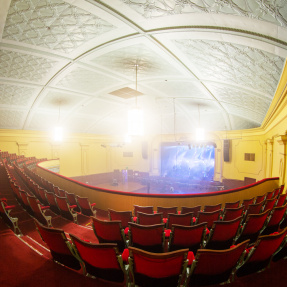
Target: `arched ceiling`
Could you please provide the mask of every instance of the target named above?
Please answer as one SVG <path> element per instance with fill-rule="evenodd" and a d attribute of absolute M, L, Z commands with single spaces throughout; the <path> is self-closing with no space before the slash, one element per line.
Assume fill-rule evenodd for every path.
<path fill-rule="evenodd" d="M 69 133 L 87 133 L 109 135 L 119 135 L 127 133 L 127 111 L 137 103 L 145 112 L 145 134 L 151 135 L 156 134 L 191 133 L 200 125 L 210 131 L 247 129 L 260 127 L 275 93 L 287 54 L 287 2 L 283 0 L 146 0 L 111 0 L 107 1 L 79 0 L 0 0 L 0 129 L 50 131 L 59 121 Z M 136 97 L 134 93 L 120 94 L 118 90 L 136 89 L 136 64 L 138 65 L 137 90 L 142 93 Z"/>

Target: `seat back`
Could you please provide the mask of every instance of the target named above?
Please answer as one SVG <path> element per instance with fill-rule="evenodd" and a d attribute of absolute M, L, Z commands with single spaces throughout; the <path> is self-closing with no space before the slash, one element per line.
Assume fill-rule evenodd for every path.
<path fill-rule="evenodd" d="M 222 204 L 220 203 L 221 204 L 211 205 L 205 205 L 203 211 L 206 212 L 211 212 L 216 211 L 221 209 Z"/>
<path fill-rule="evenodd" d="M 68 201 L 69 205 L 76 205 L 76 207 L 74 209 L 75 211 L 80 212 L 80 208 L 79 207 L 76 199 L 76 195 L 73 193 L 71 193 L 65 192 L 65 195 Z"/>
<path fill-rule="evenodd" d="M 94 213 L 91 207 L 91 205 L 87 197 L 81 197 L 77 195 L 76 198 L 79 208 L 80 206 L 81 212 L 81 213 L 87 216 L 94 216 Z"/>
<path fill-rule="evenodd" d="M 95 244 L 84 241 L 74 235 L 70 234 L 71 239 L 73 244 L 69 245 L 74 249 L 76 256 L 79 260 L 85 267 L 85 273 L 108 281 L 117 282 L 124 282 L 126 279 L 126 273 L 124 269 L 123 262 L 118 250 L 117 244 L 111 243 L 105 243 Z"/>
<path fill-rule="evenodd" d="M 184 207 L 184 205 L 181 209 L 181 214 L 183 214 L 193 212 L 193 215 L 196 219 L 198 215 L 198 213 L 201 209 L 201 206 L 189 207 Z"/>
<path fill-rule="evenodd" d="M 118 246 L 119 251 L 122 252 L 126 246 L 125 236 L 122 228 L 121 221 L 106 221 L 98 219 L 99 218 L 92 217 L 93 227 L 94 232 L 99 241 L 99 243 L 116 243 Z"/>
<path fill-rule="evenodd" d="M 148 214 L 152 214 L 154 213 L 153 210 L 153 206 L 142 206 L 134 205 L 134 216 L 137 217 L 137 213 L 140 212 Z"/>
<path fill-rule="evenodd" d="M 173 224 L 181 225 L 186 226 L 191 226 L 193 222 L 193 213 L 191 212 L 192 213 L 180 214 L 168 214 L 167 227 L 169 229 L 171 229 Z"/>
<path fill-rule="evenodd" d="M 163 223 L 163 214 L 161 213 L 148 214 L 140 212 L 137 212 L 137 223 L 141 225 L 150 225 L 159 224 Z"/>
<path fill-rule="evenodd" d="M 247 209 L 249 205 L 254 203 L 255 198 L 253 197 L 254 198 L 246 199 L 243 200 L 241 205 L 244 206 L 244 211 L 247 210 Z"/>
<path fill-rule="evenodd" d="M 181 281 L 184 281 L 184 275 L 186 270 L 187 262 L 187 255 L 188 249 L 186 249 L 165 253 L 157 254 L 144 251 L 133 247 L 129 247 L 130 260 L 129 258 L 131 276 L 133 284 L 140 286 L 163 286 L 167 287 L 180 286 Z"/>
<path fill-rule="evenodd" d="M 255 202 L 254 203 L 256 204 L 261 202 L 265 200 L 266 199 L 266 195 L 268 194 L 262 194 L 264 195 L 260 195 L 255 198 Z"/>
<path fill-rule="evenodd" d="M 48 205 L 48 202 L 46 196 L 46 190 L 43 188 L 38 186 L 37 188 L 39 196 L 41 197 L 39 198 L 42 203 L 46 205 Z"/>
<path fill-rule="evenodd" d="M 237 218 L 243 215 L 244 210 L 244 206 L 239 206 L 241 207 L 233 208 L 225 208 L 224 211 L 222 218 L 222 220 L 227 221 L 229 221 Z"/>
<path fill-rule="evenodd" d="M 241 232 L 236 240 L 236 244 L 237 243 L 241 242 L 247 239 L 250 239 L 250 243 L 253 243 L 257 238 L 264 226 L 267 221 L 270 211 L 271 210 L 268 210 L 264 212 L 259 214 L 252 214 L 248 215 L 245 222 L 242 227 Z"/>
<path fill-rule="evenodd" d="M 195 255 L 198 249 L 203 247 L 203 242 L 205 237 L 207 225 L 206 223 L 202 223 L 196 225 L 190 226 L 186 226 L 178 225 L 174 224 L 172 227 L 169 240 L 169 251 L 171 251 L 188 248 L 191 252 L 192 251 Z"/>
<path fill-rule="evenodd" d="M 287 193 L 285 194 L 283 194 L 279 195 L 278 200 L 276 204 L 277 208 L 279 206 L 282 206 L 286 204 L 287 194 Z"/>
<path fill-rule="evenodd" d="M 76 223 L 77 218 L 77 214 L 71 210 L 68 204 L 66 197 L 61 197 L 57 195 L 55 195 L 56 202 L 62 216 L 67 219 L 70 220 L 75 221 Z"/>
<path fill-rule="evenodd" d="M 28 195 L 27 198 L 31 208 L 33 212 L 33 216 L 42 224 L 46 226 L 49 226 L 50 224 L 50 219 L 48 219 L 52 217 L 46 218 L 46 217 L 41 209 L 40 205 L 37 198 L 33 196 Z"/>
<path fill-rule="evenodd" d="M 30 206 L 27 198 L 28 194 L 24 191 L 20 189 L 19 192 L 20 195 L 22 199 L 23 204 L 23 208 L 25 208 L 25 209 L 29 214 L 33 216 L 33 212 Z"/>
<path fill-rule="evenodd" d="M 275 197 L 274 194 L 274 190 L 270 191 L 266 193 L 266 199 L 265 197 L 266 200 L 271 199 Z"/>
<path fill-rule="evenodd" d="M 1 199 L 0 202 L 0 215 L 7 225 L 8 225 L 12 228 L 13 228 L 14 233 L 22 234 L 18 226 L 18 218 L 12 217 L 10 214 L 10 212 L 14 206 L 11 206 L 11 209 L 7 209 L 10 207 L 5 206 L 4 202 Z"/>
<path fill-rule="evenodd" d="M 264 206 L 262 208 L 262 212 L 263 212 L 269 209 L 270 210 L 272 210 L 275 205 L 275 204 L 277 200 L 277 198 L 273 198 L 269 199 L 266 199 L 264 203 Z"/>
<path fill-rule="evenodd" d="M 270 217 L 268 223 L 266 227 L 261 234 L 264 235 L 271 234 L 269 233 L 277 232 L 279 228 L 279 226 L 282 228 L 280 225 L 283 220 L 285 221 L 287 209 L 287 204 L 284 204 L 286 205 L 276 207 L 271 210 Z M 285 225 L 284 227 L 286 227 Z"/>
<path fill-rule="evenodd" d="M 228 282 L 230 279 L 237 266 L 244 256 L 246 247 L 248 246 L 249 240 L 247 240 L 231 248 L 223 250 L 219 250 L 199 249 L 191 267 L 191 274 L 189 280 L 189 286 L 199 286 L 217 284 Z"/>
<path fill-rule="evenodd" d="M 284 228 L 280 233 L 276 233 L 268 235 L 258 237 L 258 238 L 254 245 L 249 252 L 247 257 L 244 261 L 244 264 L 239 268 L 237 272 L 237 276 L 244 276 L 256 272 L 258 272 L 265 268 L 269 265 L 272 258 L 275 253 L 280 250 L 280 247 L 282 247 L 286 244 L 286 240 L 287 228 Z"/>
<path fill-rule="evenodd" d="M 160 253 L 158 252 L 163 252 L 164 245 L 165 239 L 164 228 L 164 224 L 146 225 L 141 225 L 134 223 L 129 223 L 129 246 L 131 246 L 145 250 L 151 252 Z"/>
<path fill-rule="evenodd" d="M 240 203 L 240 199 L 239 201 L 233 202 L 229 202 L 225 203 L 224 209 L 225 207 L 225 209 L 228 208 L 238 208 Z"/>
<path fill-rule="evenodd" d="M 217 211 L 209 212 L 204 212 L 202 211 L 198 213 L 198 217 L 196 223 L 197 224 L 205 222 L 207 223 L 207 227 L 209 230 L 212 226 L 214 221 L 220 220 L 219 219 L 221 212 L 221 210 L 215 210 Z"/>
<path fill-rule="evenodd" d="M 177 212 L 177 207 L 157 207 L 157 211 L 158 213 L 162 213 L 163 214 L 163 218 L 168 218 L 168 214 L 176 214 Z"/>
<path fill-rule="evenodd" d="M 47 245 L 49 248 L 52 256 L 54 260 L 60 263 L 73 269 L 77 270 L 81 269 L 81 266 L 79 262 L 72 254 L 70 250 L 67 245 L 68 240 L 66 236 L 64 231 L 61 229 L 52 228 L 43 226 L 39 221 L 35 220 L 34 221 L 37 229 L 40 235 L 43 240 Z"/>
<path fill-rule="evenodd" d="M 210 249 L 214 249 L 218 250 L 227 249 L 232 245 L 234 239 L 238 232 L 239 227 L 242 220 L 242 216 L 230 221 L 216 221 L 214 222 L 205 246 L 205 248 Z"/>
<path fill-rule="evenodd" d="M 263 205 L 263 201 L 260 202 L 255 204 L 249 204 L 248 208 L 247 209 L 245 215 L 246 213 L 246 216 L 250 214 L 259 214 L 261 211 Z"/>
<path fill-rule="evenodd" d="M 48 203 L 49 207 L 50 205 L 51 210 L 57 214 L 60 214 L 60 210 L 58 206 L 56 201 L 55 194 L 51 192 L 46 191 L 45 193 Z"/>
<path fill-rule="evenodd" d="M 117 211 L 110 209 L 108 209 L 108 213 L 110 221 L 121 221 L 121 224 L 123 228 L 124 228 L 128 227 L 128 223 L 131 222 L 132 222 L 132 211 Z"/>

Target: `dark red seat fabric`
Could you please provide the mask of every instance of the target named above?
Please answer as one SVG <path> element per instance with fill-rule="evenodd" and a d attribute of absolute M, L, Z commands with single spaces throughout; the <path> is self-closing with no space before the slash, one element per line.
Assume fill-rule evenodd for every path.
<path fill-rule="evenodd" d="M 116 243 L 120 252 L 124 252 L 122 251 L 127 247 L 125 237 L 124 231 L 121 224 L 121 221 L 105 221 L 94 217 L 90 217 L 92 218 L 94 232 L 99 241 L 99 243 Z"/>
<path fill-rule="evenodd" d="M 287 204 L 286 204 L 282 206 L 275 207 L 271 210 L 268 223 L 261 234 L 262 235 L 266 235 L 270 234 L 279 230 L 279 226 L 281 228 L 285 228 L 286 222 Z"/>
<path fill-rule="evenodd" d="M 148 214 L 140 212 L 137 212 L 137 223 L 141 225 L 150 225 L 159 224 L 163 223 L 163 214 L 161 213 Z"/>
<path fill-rule="evenodd" d="M 250 214 L 257 214 L 261 213 L 262 207 L 264 202 L 262 200 L 261 202 L 254 204 L 249 204 L 249 205 L 246 211 L 245 212 L 245 216 L 249 215 Z"/>
<path fill-rule="evenodd" d="M 229 202 L 225 203 L 224 209 L 225 207 L 225 209 L 228 208 L 238 208 L 240 204 L 240 199 L 239 201 L 233 202 Z"/>
<path fill-rule="evenodd" d="M 179 208 L 175 207 L 157 207 L 157 213 L 162 213 L 163 217 L 163 222 L 166 223 L 167 223 L 168 214 L 177 214 L 177 209 Z"/>
<path fill-rule="evenodd" d="M 277 201 L 277 198 L 273 198 L 269 199 L 266 199 L 262 208 L 262 212 L 266 211 L 267 210 L 272 210 L 275 205 Z"/>
<path fill-rule="evenodd" d="M 117 220 L 121 221 L 122 227 L 124 230 L 126 237 L 128 234 L 128 223 L 133 221 L 132 212 L 133 211 L 117 211 L 110 209 L 108 209 L 108 211 L 109 219 L 112 221 L 117 221 Z"/>
<path fill-rule="evenodd" d="M 85 275 L 96 276 L 94 277 L 109 281 L 122 283 L 124 287 L 127 279 L 127 274 L 124 266 L 123 261 L 118 250 L 117 244 L 109 243 L 103 243 L 97 244 L 91 243 L 84 241 L 77 237 L 70 233 L 72 244 L 69 245 L 73 248 L 77 258 L 82 264 L 84 268 L 83 269 Z"/>
<path fill-rule="evenodd" d="M 279 195 L 278 200 L 276 204 L 277 208 L 279 206 L 285 205 L 287 200 L 287 193 L 285 194 L 283 194 Z"/>
<path fill-rule="evenodd" d="M 196 224 L 202 223 L 205 222 L 207 223 L 207 228 L 210 229 L 211 229 L 212 226 L 214 221 L 216 221 L 220 219 L 221 211 L 220 209 L 212 212 L 204 212 L 202 211 L 198 213 L 198 218 L 197 216 Z"/>
<path fill-rule="evenodd" d="M 46 227 L 36 220 L 34 220 L 35 222 L 36 227 L 41 237 L 45 243 L 46 243 L 50 250 L 52 256 L 55 261 L 76 270 L 80 270 L 81 266 L 79 262 L 73 255 L 67 245 L 68 240 L 65 234 L 64 230 L 54 228 Z"/>
<path fill-rule="evenodd" d="M 244 208 L 244 206 L 240 206 L 236 208 L 225 208 L 222 216 L 222 220 L 227 221 L 229 221 L 237 218 L 241 216 L 243 216 Z"/>
<path fill-rule="evenodd" d="M 244 211 L 246 211 L 249 205 L 254 203 L 255 198 L 253 197 L 254 198 L 246 199 L 243 200 L 241 205 L 244 206 Z"/>
<path fill-rule="evenodd" d="M 60 215 L 61 213 L 56 201 L 55 194 L 51 192 L 45 191 L 45 195 L 46 197 L 51 210 L 55 213 Z"/>
<path fill-rule="evenodd" d="M 228 221 L 216 221 L 214 222 L 208 237 L 206 241 L 207 241 L 205 246 L 203 246 L 207 249 L 213 249 L 217 250 L 228 249 L 232 245 L 235 238 L 237 234 L 242 220 L 242 216 L 235 219 Z"/>
<path fill-rule="evenodd" d="M 260 195 L 255 198 L 254 204 L 255 204 L 265 201 L 266 197 L 267 194 L 262 194 L 264 195 Z"/>
<path fill-rule="evenodd" d="M 148 214 L 152 214 L 154 213 L 153 206 L 144 206 L 134 205 L 134 216 L 133 221 L 136 222 L 137 222 L 137 213 L 140 212 Z"/>
<path fill-rule="evenodd" d="M 51 227 L 52 225 L 51 220 L 51 216 L 49 216 L 45 215 L 45 211 L 49 209 L 49 206 L 42 206 L 37 198 L 33 196 L 29 196 L 29 194 L 27 198 L 33 212 L 33 216 L 41 223 L 46 226 Z"/>
<path fill-rule="evenodd" d="M 237 276 L 243 276 L 248 275 L 255 272 L 261 271 L 267 267 L 268 267 L 270 262 L 272 258 L 275 253 L 280 251 L 281 243 L 286 244 L 286 240 L 287 228 L 278 233 L 277 232 L 272 234 L 258 237 L 257 241 L 255 242 L 253 246 L 250 250 L 244 261 L 242 266 L 236 272 Z"/>
<path fill-rule="evenodd" d="M 79 206 L 78 205 L 76 198 L 76 195 L 73 193 L 71 193 L 65 192 L 65 195 L 67 199 L 70 206 L 75 206 L 74 209 L 76 212 L 80 212 L 81 211 Z"/>
<path fill-rule="evenodd" d="M 262 229 L 264 228 L 271 210 L 268 210 L 263 213 L 257 214 L 252 214 L 248 215 L 241 229 L 239 234 L 235 240 L 236 245 L 237 244 L 248 239 L 249 239 L 251 244 L 256 241 Z"/>
<path fill-rule="evenodd" d="M 205 223 L 201 223 L 201 224 L 190 226 L 173 225 L 171 230 L 168 247 L 169 251 L 171 251 L 188 248 L 190 252 L 191 250 L 195 255 L 199 248 L 202 248 L 206 232 L 207 224 Z"/>
<path fill-rule="evenodd" d="M 164 224 L 148 225 L 141 225 L 134 223 L 129 223 L 129 246 L 131 246 L 145 250 L 151 252 L 159 253 L 164 251 L 164 244 L 165 240 L 164 229 Z"/>
<path fill-rule="evenodd" d="M 18 218 L 14 217 L 10 214 L 14 208 L 16 206 L 11 206 L 7 205 L 5 206 L 4 202 L 7 204 L 7 201 L 5 201 L 0 200 L 0 215 L 6 224 L 12 228 L 14 233 L 21 235 L 22 234 L 21 231 L 18 226 Z"/>
<path fill-rule="evenodd" d="M 55 196 L 56 202 L 62 216 L 67 219 L 72 221 L 75 223 L 77 223 L 77 214 L 74 210 L 73 212 L 73 206 L 70 206 L 67 201 L 66 197 L 60 197 L 56 195 Z"/>
<path fill-rule="evenodd" d="M 132 283 L 137 286 L 162 287 L 169 287 L 180 286 L 180 282 L 185 281 L 186 268 L 188 261 L 187 259 L 188 249 L 186 249 L 165 253 L 152 253 L 132 247 L 129 247 L 130 257 L 130 270 Z"/>
<path fill-rule="evenodd" d="M 175 224 L 185 226 L 191 226 L 193 223 L 193 213 L 187 213 L 185 214 L 168 214 L 168 216 L 165 233 L 166 238 L 169 238 L 172 226 L 173 225 Z"/>
<path fill-rule="evenodd" d="M 231 248 L 223 250 L 219 250 L 199 249 L 191 267 L 191 273 L 189 279 L 188 286 L 200 286 L 218 284 L 226 282 L 230 282 L 232 279 L 232 274 L 235 270 L 245 253 L 244 252 L 248 245 L 249 241 L 247 240 Z"/>
<path fill-rule="evenodd" d="M 221 210 L 222 204 L 220 203 L 221 204 L 211 205 L 205 205 L 203 209 L 204 212 L 211 212 L 219 210 Z"/>
<path fill-rule="evenodd" d="M 81 197 L 77 195 L 76 198 L 79 208 L 80 206 L 81 213 L 87 216 L 94 216 L 96 215 L 96 211 L 95 207 L 96 203 L 90 203 L 87 197 Z"/>

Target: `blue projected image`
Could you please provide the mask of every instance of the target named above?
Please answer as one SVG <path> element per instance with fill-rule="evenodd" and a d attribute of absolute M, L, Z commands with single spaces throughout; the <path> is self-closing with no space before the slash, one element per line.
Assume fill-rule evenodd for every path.
<path fill-rule="evenodd" d="M 172 178 L 176 178 L 182 180 L 197 180 L 212 181 L 214 176 L 214 145 L 209 145 L 202 147 L 197 146 L 195 147 L 188 145 L 165 145 L 163 144 L 161 148 L 161 176 L 166 177 Z"/>

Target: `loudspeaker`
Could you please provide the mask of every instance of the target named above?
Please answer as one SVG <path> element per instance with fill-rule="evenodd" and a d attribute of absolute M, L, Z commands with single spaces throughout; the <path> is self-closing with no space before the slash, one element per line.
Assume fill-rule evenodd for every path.
<path fill-rule="evenodd" d="M 148 159 L 148 142 L 144 141 L 142 143 L 142 158 L 144 159 Z"/>
<path fill-rule="evenodd" d="M 230 140 L 224 140 L 223 150 L 224 160 L 225 162 L 229 162 L 230 158 L 229 159 L 230 144 Z"/>

